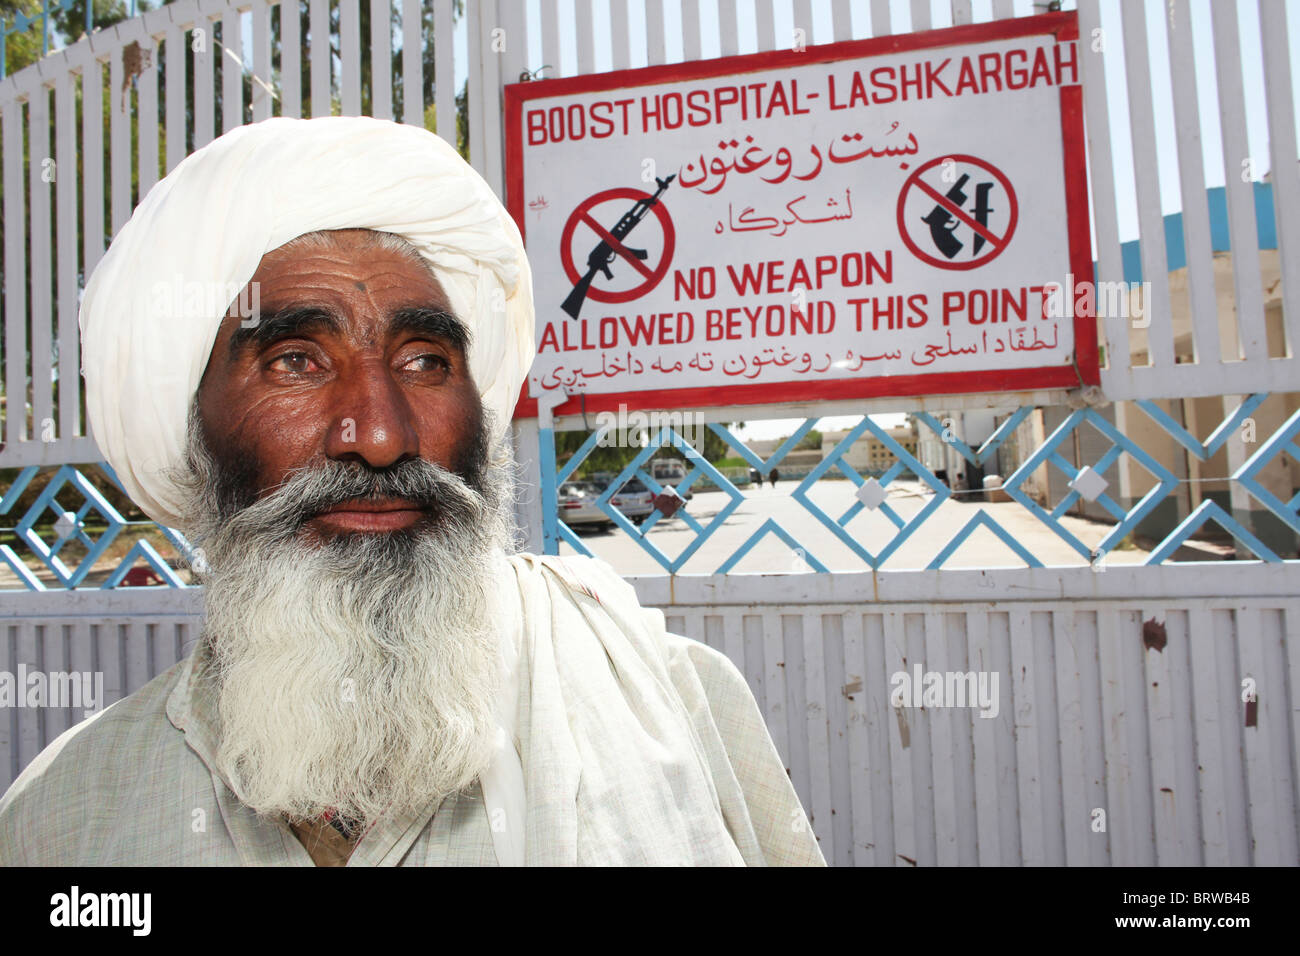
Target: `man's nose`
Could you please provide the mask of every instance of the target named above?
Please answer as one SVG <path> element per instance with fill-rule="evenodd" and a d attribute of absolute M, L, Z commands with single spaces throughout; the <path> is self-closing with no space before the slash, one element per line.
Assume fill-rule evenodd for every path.
<path fill-rule="evenodd" d="M 375 468 L 386 467 L 419 456 L 419 435 L 412 410 L 402 390 L 383 361 L 368 361 L 352 366 L 336 383 L 328 400 L 332 402 L 331 427 L 326 440 L 325 452 L 332 460 L 360 460 Z"/>

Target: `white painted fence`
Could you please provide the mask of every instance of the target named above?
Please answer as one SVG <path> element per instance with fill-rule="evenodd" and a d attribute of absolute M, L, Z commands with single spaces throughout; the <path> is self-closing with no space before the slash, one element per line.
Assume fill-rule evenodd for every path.
<path fill-rule="evenodd" d="M 643 604 L 663 608 L 670 627 L 727 653 L 749 681 L 829 861 L 839 865 L 1199 865 L 1299 864 L 1296 766 L 1300 765 L 1300 716 L 1292 692 L 1300 683 L 1300 659 L 1287 648 L 1286 635 L 1300 627 L 1294 567 L 1227 564 L 1149 568 L 1012 570 L 633 578 Z M 174 663 L 198 636 L 200 592 L 155 590 L 16 595 L 0 613 L 0 671 L 102 671 L 110 704 Z M 891 675 L 917 665 L 924 671 L 985 671 L 999 674 L 998 716 L 983 719 L 975 709 L 897 709 L 890 705 Z M 82 716 L 79 712 L 13 707 L 0 711 L 0 789 L 48 742 Z M 1253 680 L 1256 705 L 1243 701 L 1243 681 Z"/>

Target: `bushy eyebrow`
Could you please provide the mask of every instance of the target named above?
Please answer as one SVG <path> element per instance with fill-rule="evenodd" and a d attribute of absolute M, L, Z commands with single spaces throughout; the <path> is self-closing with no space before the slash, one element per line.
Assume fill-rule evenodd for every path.
<path fill-rule="evenodd" d="M 337 315 L 331 311 L 318 306 L 289 306 L 265 316 L 258 315 L 251 325 L 245 323 L 249 320 L 242 320 L 239 328 L 234 331 L 229 342 L 229 353 L 232 359 L 242 350 L 250 346 L 263 347 L 277 340 L 312 332 L 325 331 L 337 334 L 341 332 L 342 325 Z"/>
<path fill-rule="evenodd" d="M 343 323 L 337 312 L 318 306 L 295 306 L 280 309 L 266 316 L 259 316 L 253 324 L 240 326 L 232 335 L 229 344 L 229 352 L 232 360 L 239 351 L 251 346 L 263 347 L 280 339 L 322 331 L 341 335 Z M 464 352 L 468 349 L 470 335 L 467 326 L 451 313 L 438 308 L 417 306 L 398 309 L 389 317 L 388 334 L 410 332 L 426 337 L 443 339 Z"/>
<path fill-rule="evenodd" d="M 414 333 L 423 337 L 443 339 L 466 353 L 470 342 L 470 334 L 466 325 L 450 312 L 436 308 L 420 307 L 408 307 L 397 310 L 389 320 L 389 333 L 406 332 Z"/>

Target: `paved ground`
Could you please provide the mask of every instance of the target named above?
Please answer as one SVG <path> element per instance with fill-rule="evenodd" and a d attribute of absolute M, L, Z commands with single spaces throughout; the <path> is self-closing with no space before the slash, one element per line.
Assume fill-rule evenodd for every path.
<path fill-rule="evenodd" d="M 790 495 L 797 485 L 794 481 L 745 491 L 745 499 L 681 569 L 681 573 L 712 573 L 769 517 L 774 519 L 830 570 L 867 570 L 867 565 Z M 882 567 L 889 570 L 924 568 L 981 508 L 1045 565 L 1079 565 L 1087 562 L 1065 541 L 1016 502 L 974 502 L 952 498 L 942 503 Z M 590 550 L 623 574 L 663 573 L 655 559 L 621 529 L 606 531 L 581 530 L 580 537 Z M 947 561 L 945 567 L 1024 567 L 1024 562 L 988 528 L 977 528 Z M 767 535 L 733 570 L 744 572 L 810 570 L 799 566 L 791 548 L 774 535 Z M 898 530 L 882 512 L 862 510 L 847 528 L 871 553 L 880 552 Z M 919 482 L 898 480 L 890 483 L 887 503 L 905 523 L 932 501 L 933 493 Z M 852 484 L 847 481 L 821 481 L 811 490 L 809 498 L 835 520 L 854 503 Z M 673 559 L 694 539 L 694 531 L 680 519 L 659 522 L 647 535 L 648 540 Z M 696 493 L 688 508 L 691 514 L 706 528 L 730 499 L 721 492 Z M 1093 547 L 1108 534 L 1112 526 L 1066 515 L 1061 523 L 1087 546 Z M 1134 548 L 1109 552 L 1105 562 L 1113 565 L 1145 562 L 1150 552 Z M 569 545 L 562 544 L 562 553 L 575 553 Z"/>

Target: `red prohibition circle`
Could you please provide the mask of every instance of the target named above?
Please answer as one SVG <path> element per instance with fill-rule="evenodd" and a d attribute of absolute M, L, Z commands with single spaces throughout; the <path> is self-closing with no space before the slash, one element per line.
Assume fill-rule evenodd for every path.
<path fill-rule="evenodd" d="M 616 246 L 615 251 L 624 262 L 643 275 L 645 281 L 630 289 L 620 292 L 604 291 L 593 284 L 586 295 L 591 300 L 608 303 L 622 303 L 634 300 L 656 287 L 666 274 L 671 263 L 675 246 L 675 230 L 667 211 L 661 200 L 650 207 L 660 224 L 664 234 L 663 252 L 660 261 L 653 270 L 647 268 L 638 258 L 622 253 Z M 632 202 L 651 198 L 651 194 L 631 187 L 617 187 L 596 194 L 581 202 L 569 217 L 563 229 L 560 241 L 561 262 L 569 281 L 576 285 L 583 274 L 576 269 L 572 253 L 572 241 L 577 225 L 583 221 L 602 239 L 608 239 L 608 231 L 594 220 L 587 212 L 596 205 L 612 199 L 626 199 Z"/>
<path fill-rule="evenodd" d="M 897 223 L 900 235 L 907 248 L 918 258 L 927 263 L 941 268 L 953 270 L 969 270 L 985 264 L 998 256 L 1009 243 L 1018 222 L 1018 205 L 1014 190 L 1005 175 L 990 163 L 969 155 L 959 154 L 949 154 L 934 159 L 917 168 L 906 180 L 900 194 L 897 207 Z M 921 174 L 948 160 L 976 165 L 994 175 L 1008 196 L 1010 208 L 1010 215 L 1005 233 L 995 241 L 989 240 L 992 247 L 989 252 L 977 258 L 961 262 L 955 262 L 933 256 L 922 250 L 912 239 L 906 226 L 904 211 L 912 187 L 921 188 Z"/>

